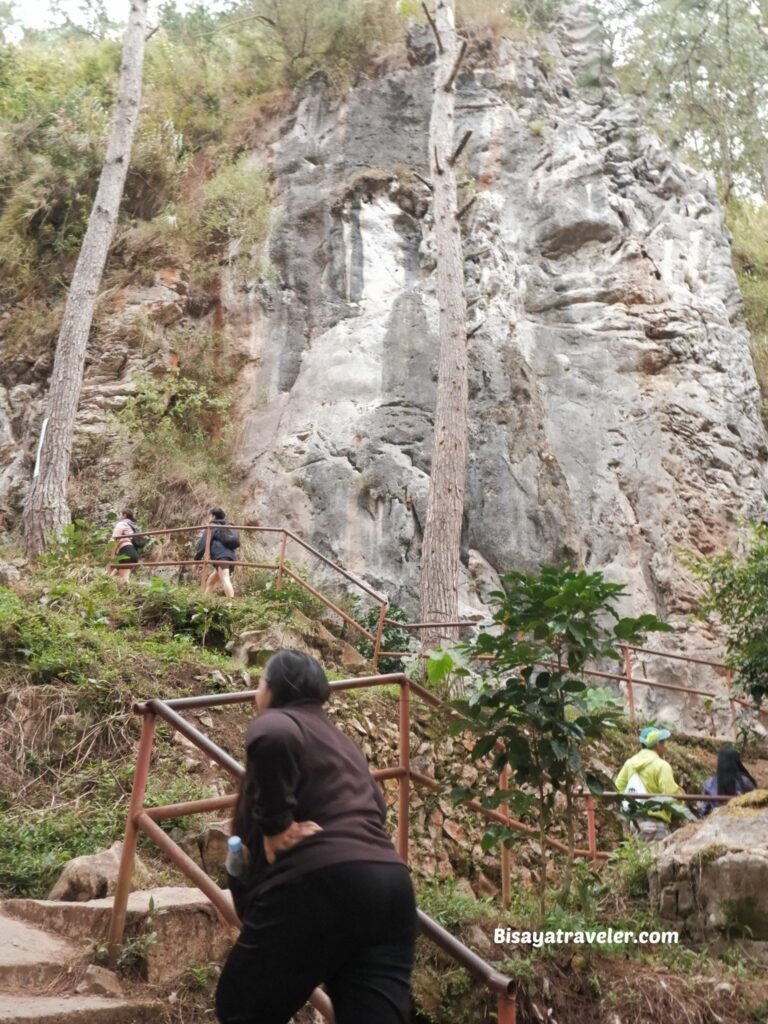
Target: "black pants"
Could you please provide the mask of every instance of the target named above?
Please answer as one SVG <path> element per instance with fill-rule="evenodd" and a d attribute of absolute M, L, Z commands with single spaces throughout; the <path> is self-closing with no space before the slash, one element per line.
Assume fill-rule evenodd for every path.
<path fill-rule="evenodd" d="M 415 904 L 410 877 L 404 864 L 352 862 L 323 868 L 266 893 L 251 903 L 242 932 L 225 963 L 216 994 L 216 1008 L 220 1024 L 286 1024 L 308 999 L 313 989 L 323 982 L 335 1008 L 337 1024 L 407 1024 L 410 1020 L 410 984 L 416 927 Z"/>

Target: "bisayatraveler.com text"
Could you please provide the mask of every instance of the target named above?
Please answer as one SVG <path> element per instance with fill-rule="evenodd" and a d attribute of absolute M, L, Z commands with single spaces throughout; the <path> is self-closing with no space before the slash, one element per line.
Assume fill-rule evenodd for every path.
<path fill-rule="evenodd" d="M 628 931 L 609 928 L 602 930 L 583 930 L 567 931 L 562 929 L 543 931 L 515 930 L 503 927 L 496 927 L 493 934 L 493 941 L 498 944 L 529 946 L 540 949 L 544 946 L 577 944 L 588 945 L 604 945 L 625 944 L 673 945 L 678 943 L 680 934 L 676 931 Z"/>

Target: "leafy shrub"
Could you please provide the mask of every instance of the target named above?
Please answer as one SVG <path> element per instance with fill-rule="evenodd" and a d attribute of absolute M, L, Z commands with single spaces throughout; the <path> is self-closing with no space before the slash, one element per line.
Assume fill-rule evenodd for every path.
<path fill-rule="evenodd" d="M 78 810 L 59 811 L 54 815 L 46 808 L 40 811 L 10 811 L 0 814 L 0 890 L 8 895 L 45 898 L 66 862 L 76 856 L 95 853 L 119 838 L 124 827 L 124 810 L 116 806 L 113 799 L 110 807 L 108 803 L 96 805 L 91 800 Z"/>
<path fill-rule="evenodd" d="M 233 633 L 233 613 L 231 604 L 222 602 L 215 597 L 205 596 L 199 588 L 175 586 L 160 577 L 153 577 L 143 597 L 139 614 L 140 621 L 149 626 L 168 625 L 174 635 L 187 635 L 203 646 L 223 650 Z"/>
<path fill-rule="evenodd" d="M 252 265 L 254 247 L 263 240 L 268 226 L 271 198 L 265 173 L 254 167 L 250 157 L 243 157 L 236 163 L 225 166 L 203 186 L 201 203 L 191 214 L 190 224 L 195 246 L 199 252 L 207 251 L 210 246 L 227 247 L 229 255 L 235 256 L 246 269 Z"/>
<path fill-rule="evenodd" d="M 715 615 L 727 631 L 727 663 L 736 670 L 735 685 L 749 695 L 759 706 L 768 696 L 768 526 L 753 523 L 745 554 L 739 558 L 729 550 L 708 559 L 691 562 L 694 572 L 707 584 L 708 592 L 701 604 L 701 615 Z"/>
<path fill-rule="evenodd" d="M 443 880 L 427 880 L 420 883 L 418 893 L 418 900 L 420 908 L 446 928 L 457 929 L 490 915 L 490 908 L 486 902 L 477 899 L 465 890 L 458 887 L 454 878 Z"/>
<path fill-rule="evenodd" d="M 385 624 L 382 634 L 381 651 L 405 651 L 409 650 L 413 638 L 410 632 L 396 626 Z M 380 657 L 378 669 L 380 673 L 394 673 L 404 671 L 405 663 L 402 658 L 392 658 Z M 378 626 L 379 616 L 379 607 L 372 608 L 364 615 L 356 620 L 363 626 L 375 635 Z M 373 642 L 356 633 L 355 642 L 360 652 L 364 658 L 369 659 L 373 658 L 374 646 Z M 400 622 L 408 622 L 409 618 L 403 609 L 396 605 L 391 605 L 387 611 L 387 618 Z"/>

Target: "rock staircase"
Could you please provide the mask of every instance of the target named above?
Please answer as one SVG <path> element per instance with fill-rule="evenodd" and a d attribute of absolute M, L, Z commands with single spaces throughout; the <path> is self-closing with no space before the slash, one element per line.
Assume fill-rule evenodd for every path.
<path fill-rule="evenodd" d="M 37 900 L 11 900 L 0 903 L 0 1024 L 138 1024 L 161 1021 L 163 1007 L 152 994 L 127 992 L 124 985 L 114 972 L 88 962 L 94 945 L 107 936 L 112 900 L 108 898 L 79 903 Z M 145 966 L 148 983 L 159 986 L 177 979 L 186 967 L 219 959 L 228 940 L 208 900 L 199 890 L 183 887 L 169 887 L 131 894 L 127 915 L 128 933 L 139 933 L 147 919 L 150 897 L 155 908 L 151 925 L 158 939 L 148 947 Z"/>

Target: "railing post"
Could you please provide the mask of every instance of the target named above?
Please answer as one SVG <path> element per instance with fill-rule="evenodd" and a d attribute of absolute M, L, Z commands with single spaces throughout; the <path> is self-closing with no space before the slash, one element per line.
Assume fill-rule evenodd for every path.
<path fill-rule="evenodd" d="M 501 847 L 501 873 L 502 905 L 504 910 L 509 910 L 511 903 L 511 852 L 504 841 Z M 509 766 L 505 765 L 502 769 L 499 776 L 499 789 L 506 791 L 509 787 Z M 509 805 L 505 802 L 498 808 L 502 814 L 509 818 Z"/>
<path fill-rule="evenodd" d="M 206 585 L 209 573 L 210 554 L 212 530 L 211 524 L 206 525 L 206 535 L 201 577 L 201 587 L 204 589 Z"/>
<path fill-rule="evenodd" d="M 400 775 L 399 780 L 398 833 L 398 852 L 406 864 L 409 862 L 409 814 L 410 790 L 410 681 L 406 679 L 400 683 L 399 712 L 399 761 Z"/>
<path fill-rule="evenodd" d="M 729 702 L 730 710 L 730 718 L 732 739 L 736 740 L 738 732 L 736 722 L 736 716 L 735 703 L 732 694 L 733 673 L 730 668 L 726 668 L 726 674 L 725 679 Z"/>
<path fill-rule="evenodd" d="M 599 866 L 599 860 L 597 854 L 596 819 L 596 812 L 595 803 L 593 795 L 589 793 L 586 798 L 587 831 L 588 839 L 588 849 L 590 854 L 592 866 L 596 870 Z"/>
<path fill-rule="evenodd" d="M 372 665 L 375 674 L 378 670 L 378 663 L 381 651 L 383 633 L 388 606 L 385 602 L 381 603 L 374 645 Z"/>
<path fill-rule="evenodd" d="M 276 589 L 280 590 L 282 587 L 285 559 L 285 555 L 288 539 L 288 533 L 283 529 L 279 554 L 278 569 L 276 581 Z"/>
<path fill-rule="evenodd" d="M 143 720 L 135 771 L 113 904 L 108 937 L 108 952 L 110 963 L 114 964 L 119 954 L 124 931 L 128 900 L 131 888 L 138 833 L 136 819 L 142 811 L 155 735 L 155 714 L 145 713 Z"/>
<path fill-rule="evenodd" d="M 497 1024 L 516 1024 L 516 1000 L 514 996 L 506 996 L 500 993 L 497 999 Z"/>
<path fill-rule="evenodd" d="M 635 706 L 631 664 L 631 655 L 628 645 L 622 645 L 624 657 L 625 674 L 627 689 L 627 698 L 628 700 L 630 719 L 635 720 Z"/>

